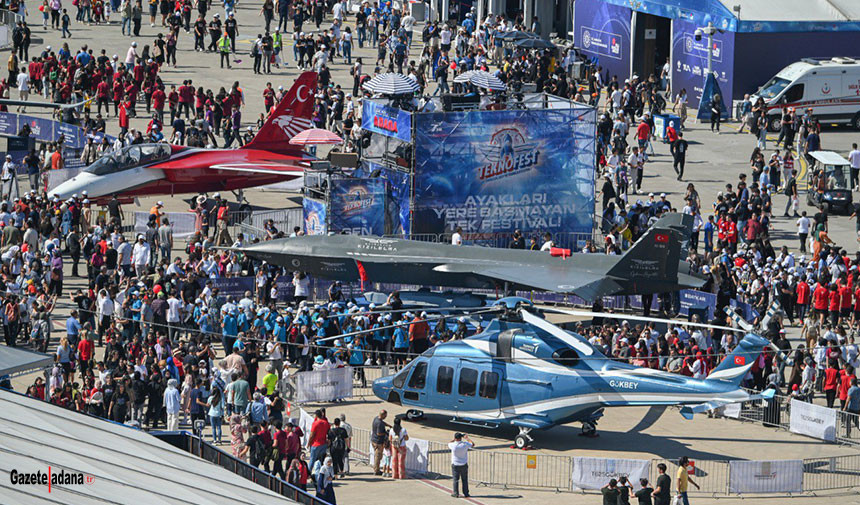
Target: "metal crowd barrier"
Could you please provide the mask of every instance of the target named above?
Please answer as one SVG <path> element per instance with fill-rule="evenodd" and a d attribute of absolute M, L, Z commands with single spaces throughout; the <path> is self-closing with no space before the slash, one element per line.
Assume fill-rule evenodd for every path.
<path fill-rule="evenodd" d="M 282 480 L 276 476 L 251 465 L 223 451 L 219 448 L 190 433 L 184 431 L 180 432 L 168 432 L 154 433 L 152 434 L 176 447 L 217 465 L 245 478 L 282 496 L 295 501 L 304 505 L 330 505 L 329 503 L 314 496 Z"/>
<path fill-rule="evenodd" d="M 567 456 L 518 452 L 508 452 L 478 449 L 469 452 L 469 480 L 476 485 L 553 489 L 557 491 L 580 492 L 573 488 L 571 476 L 573 472 L 574 458 Z M 854 488 L 860 486 L 860 454 L 854 455 L 803 459 L 803 493 Z M 701 487 L 696 490 L 691 489 L 691 494 L 722 496 L 734 495 L 730 490 L 730 460 L 705 460 L 695 459 L 692 476 Z M 427 472 L 429 477 L 450 478 L 450 450 L 446 444 L 430 441 Z M 356 460 L 369 464 L 371 455 L 367 452 L 370 445 L 370 430 L 353 427 L 352 455 Z M 667 473 L 674 479 L 678 464 L 677 460 L 652 459 L 650 463 L 649 482 L 653 485 L 658 476 L 657 464 L 664 463 L 668 467 Z"/>
<path fill-rule="evenodd" d="M 766 427 L 777 428 L 790 431 L 791 397 L 776 394 L 770 403 L 760 400 L 742 403 L 737 419 L 762 425 Z M 860 446 L 860 415 L 836 409 L 837 413 L 837 421 L 836 442 L 847 445 Z M 851 423 L 851 432 L 847 431 Z M 746 390 L 752 394 L 756 391 Z"/>

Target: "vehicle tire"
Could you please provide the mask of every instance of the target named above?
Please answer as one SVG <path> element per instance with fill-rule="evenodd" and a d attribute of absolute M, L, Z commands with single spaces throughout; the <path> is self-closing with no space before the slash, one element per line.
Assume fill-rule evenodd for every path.
<path fill-rule="evenodd" d="M 582 436 L 595 436 L 597 429 L 596 424 L 591 422 L 584 422 L 582 425 Z"/>
<path fill-rule="evenodd" d="M 768 131 L 774 133 L 780 132 L 781 127 L 781 117 L 777 116 L 772 116 L 767 118 Z"/>
<path fill-rule="evenodd" d="M 854 130 L 860 130 L 860 112 L 859 112 L 854 115 L 854 116 L 850 122 L 849 127 Z"/>
<path fill-rule="evenodd" d="M 415 421 L 420 419 L 424 417 L 422 411 L 415 409 L 409 409 L 406 413 L 406 419 L 409 421 Z"/>
<path fill-rule="evenodd" d="M 531 441 L 530 437 L 525 435 L 521 434 L 516 436 L 514 441 L 516 449 L 524 449 L 530 445 Z"/>

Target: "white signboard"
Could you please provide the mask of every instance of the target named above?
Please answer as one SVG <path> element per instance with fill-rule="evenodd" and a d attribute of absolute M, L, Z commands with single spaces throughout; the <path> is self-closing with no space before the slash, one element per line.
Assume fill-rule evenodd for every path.
<path fill-rule="evenodd" d="M 429 443 L 427 440 L 417 439 L 410 437 L 406 442 L 407 454 L 406 452 L 405 466 L 406 470 L 410 473 L 426 474 L 428 470 L 429 450 Z M 369 464 L 373 466 L 374 450 L 371 443 L 368 450 L 368 455 Z M 393 452 L 392 454 L 392 466 L 393 464 Z"/>
<path fill-rule="evenodd" d="M 352 371 L 351 367 L 337 368 L 295 373 L 296 383 L 296 390 L 294 401 L 298 403 L 319 402 L 327 402 L 351 397 L 353 390 Z"/>
<path fill-rule="evenodd" d="M 790 432 L 797 433 L 828 441 L 835 441 L 836 436 L 837 418 L 837 410 L 801 401 L 796 399 L 792 399 L 790 405 Z"/>
<path fill-rule="evenodd" d="M 607 485 L 610 479 L 618 479 L 622 476 L 626 476 L 630 482 L 638 483 L 641 478 L 648 478 L 650 470 L 650 460 L 614 459 L 583 457 L 573 457 L 572 485 L 576 489 L 599 489 Z"/>
<path fill-rule="evenodd" d="M 733 460 L 729 462 L 730 467 L 729 492 L 738 494 L 757 493 L 801 493 L 803 480 L 803 460 L 749 461 Z"/>

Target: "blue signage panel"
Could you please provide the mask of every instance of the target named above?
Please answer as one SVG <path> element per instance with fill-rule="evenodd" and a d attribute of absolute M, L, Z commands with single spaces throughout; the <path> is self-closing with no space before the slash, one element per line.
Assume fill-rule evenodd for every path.
<path fill-rule="evenodd" d="M 303 205 L 304 230 L 306 235 L 322 235 L 327 233 L 326 214 L 326 206 L 324 202 L 318 200 L 307 198 L 303 198 Z"/>
<path fill-rule="evenodd" d="M 18 135 L 18 115 L 10 113 L 6 113 L 0 112 L 0 134 L 5 135 Z"/>
<path fill-rule="evenodd" d="M 202 278 L 198 278 L 197 281 L 201 288 L 204 287 L 207 281 L 212 281 L 212 289 L 218 288 L 220 296 L 233 296 L 238 299 L 244 297 L 245 291 L 255 292 L 254 277 L 220 277 L 214 279 Z"/>
<path fill-rule="evenodd" d="M 333 232 L 345 232 L 354 234 L 382 236 L 386 234 L 386 180 L 378 178 L 373 179 L 333 179 L 330 191 L 330 227 Z"/>
<path fill-rule="evenodd" d="M 595 111 L 587 106 L 570 109 L 511 111 L 479 111 L 421 114 L 416 116 L 414 219 L 412 233 L 438 233 L 454 231 L 459 226 L 468 234 L 487 234 L 511 232 L 518 228 L 525 233 L 591 232 L 594 208 Z"/>
<path fill-rule="evenodd" d="M 574 4 L 574 42 L 576 47 L 580 48 L 586 54 L 596 59 L 599 66 L 603 67 L 605 73 L 604 77 L 618 76 L 621 82 L 630 75 L 630 40 L 632 11 L 628 8 L 610 4 L 602 0 L 577 0 Z"/>
<path fill-rule="evenodd" d="M 708 39 L 705 35 L 699 41 L 695 41 L 695 31 L 698 25 L 677 18 L 673 22 L 672 75 L 671 79 L 673 98 L 683 89 L 687 89 L 688 111 L 696 110 L 700 103 L 704 88 L 708 62 Z M 734 55 L 734 32 L 717 32 L 713 37 L 711 48 L 712 54 L 712 70 L 721 89 L 726 95 L 722 98 L 724 104 L 731 107 L 732 99 Z M 695 115 L 688 112 L 690 118 Z"/>
<path fill-rule="evenodd" d="M 368 161 L 363 161 L 361 166 L 352 173 L 357 177 L 368 177 L 372 174 L 377 174 L 380 179 L 387 181 L 386 208 L 387 221 L 390 225 L 391 229 L 389 233 L 399 235 L 409 235 L 411 231 L 411 205 L 412 178 L 408 173 Z"/>
<path fill-rule="evenodd" d="M 362 129 L 387 136 L 396 138 L 405 142 L 411 142 L 412 117 L 411 114 L 405 111 L 378 103 L 366 99 L 363 103 L 362 118 Z"/>

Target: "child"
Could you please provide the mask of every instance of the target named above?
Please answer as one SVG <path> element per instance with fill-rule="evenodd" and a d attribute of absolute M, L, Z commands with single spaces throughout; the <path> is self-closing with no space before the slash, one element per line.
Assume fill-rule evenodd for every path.
<path fill-rule="evenodd" d="M 382 469 L 383 477 L 390 477 L 392 472 L 391 465 L 391 449 L 390 440 L 386 439 L 383 446 Z"/>
<path fill-rule="evenodd" d="M 71 38 L 71 33 L 69 29 L 70 18 L 67 12 L 67 9 L 63 9 L 63 13 L 61 18 L 62 28 L 62 38 L 67 38 L 67 33 L 69 38 Z"/>

